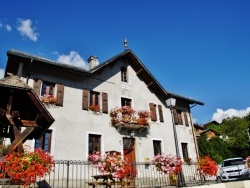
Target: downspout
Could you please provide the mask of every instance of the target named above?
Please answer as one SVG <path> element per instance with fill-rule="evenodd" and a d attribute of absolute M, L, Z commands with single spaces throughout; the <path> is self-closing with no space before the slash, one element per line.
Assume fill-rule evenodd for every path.
<path fill-rule="evenodd" d="M 29 68 L 27 74 L 26 84 L 28 84 L 28 83 L 30 76 L 30 72 L 33 61 L 33 59 L 31 57 Z"/>
<path fill-rule="evenodd" d="M 192 132 L 194 140 L 196 154 L 197 158 L 199 157 L 198 146 L 195 133 L 194 133 L 193 118 L 191 116 L 191 109 L 190 111 L 190 118 L 191 122 Z M 190 109 L 196 106 L 197 104 L 196 103 L 190 107 Z"/>

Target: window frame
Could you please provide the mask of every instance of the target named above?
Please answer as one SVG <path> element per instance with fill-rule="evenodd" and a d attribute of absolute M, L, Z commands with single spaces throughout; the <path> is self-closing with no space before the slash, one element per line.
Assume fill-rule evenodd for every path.
<path fill-rule="evenodd" d="M 160 140 L 153 140 L 153 146 L 154 156 L 155 156 L 159 154 L 161 155 L 162 153 L 162 141 Z"/>
<path fill-rule="evenodd" d="M 183 159 L 186 160 L 184 159 L 189 158 L 188 145 L 188 143 L 186 143 L 182 142 L 181 144 Z"/>
<path fill-rule="evenodd" d="M 121 81 L 127 83 L 128 83 L 128 72 L 127 67 L 121 67 Z"/>
<path fill-rule="evenodd" d="M 51 149 L 52 139 L 53 130 L 49 129 L 38 139 L 35 139 L 34 149 L 35 147 L 35 149 L 40 148 L 50 153 L 51 153 Z M 48 149 L 45 148 L 45 146 L 48 146 Z M 46 141 L 48 140 L 48 142 L 46 145 Z M 46 136 L 48 133 L 48 137 Z"/>
<path fill-rule="evenodd" d="M 101 143 L 102 135 L 98 134 L 94 134 L 90 133 L 88 135 L 88 149 L 87 147 L 88 151 L 88 154 L 92 154 L 94 150 L 95 151 L 96 151 L 95 148 L 96 140 L 98 140 L 98 144 L 97 148 L 98 146 L 97 152 L 101 153 Z M 92 143 L 92 147 L 90 150 L 90 143 Z M 90 138 L 92 141 L 93 142 L 90 142 Z"/>

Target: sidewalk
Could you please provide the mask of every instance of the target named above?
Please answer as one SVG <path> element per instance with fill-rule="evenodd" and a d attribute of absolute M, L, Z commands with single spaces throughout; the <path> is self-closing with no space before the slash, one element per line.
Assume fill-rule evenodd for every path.
<path fill-rule="evenodd" d="M 186 188 L 193 188 L 197 187 L 202 188 L 250 188 L 250 180 L 247 180 L 243 181 L 237 181 L 222 183 L 212 184 L 199 186 L 185 187 Z"/>

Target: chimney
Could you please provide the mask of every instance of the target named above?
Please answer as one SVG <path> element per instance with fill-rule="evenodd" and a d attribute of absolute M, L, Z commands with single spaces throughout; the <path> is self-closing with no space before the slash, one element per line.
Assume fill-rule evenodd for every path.
<path fill-rule="evenodd" d="M 99 66 L 98 58 L 95 56 L 91 56 L 88 58 L 89 70 L 90 70 L 97 66 L 98 64 Z"/>

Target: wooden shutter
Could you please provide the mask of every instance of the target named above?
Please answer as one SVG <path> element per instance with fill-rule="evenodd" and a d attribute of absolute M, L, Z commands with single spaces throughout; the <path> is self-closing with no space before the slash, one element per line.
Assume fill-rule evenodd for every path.
<path fill-rule="evenodd" d="M 151 120 L 153 121 L 157 121 L 157 118 L 155 104 L 153 103 L 149 103 L 149 105 L 151 113 Z"/>
<path fill-rule="evenodd" d="M 162 107 L 161 105 L 158 105 L 159 116 L 160 122 L 164 122 L 163 116 Z"/>
<path fill-rule="evenodd" d="M 174 119 L 175 123 L 174 121 L 175 125 L 178 125 L 178 117 L 177 110 L 175 108 L 173 111 Z"/>
<path fill-rule="evenodd" d="M 108 112 L 108 94 L 106 93 L 102 93 L 102 112 L 107 114 Z"/>
<path fill-rule="evenodd" d="M 40 80 L 35 81 L 34 79 L 33 88 L 33 89 L 37 96 L 39 97 L 41 93 L 41 87 L 42 81 Z"/>
<path fill-rule="evenodd" d="M 189 120 L 188 122 L 187 112 L 184 112 L 184 118 L 186 127 L 187 126 L 189 126 Z"/>
<path fill-rule="evenodd" d="M 57 90 L 56 96 L 57 100 L 57 105 L 59 106 L 63 106 L 64 91 L 64 85 L 62 84 L 56 84 Z"/>
<path fill-rule="evenodd" d="M 88 110 L 88 102 L 89 90 L 83 89 L 83 93 L 82 104 L 82 109 L 84 110 Z"/>

